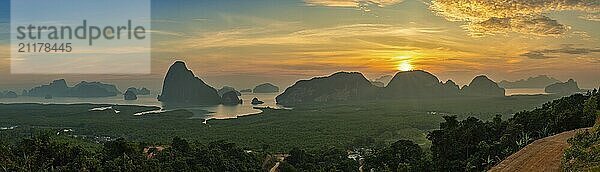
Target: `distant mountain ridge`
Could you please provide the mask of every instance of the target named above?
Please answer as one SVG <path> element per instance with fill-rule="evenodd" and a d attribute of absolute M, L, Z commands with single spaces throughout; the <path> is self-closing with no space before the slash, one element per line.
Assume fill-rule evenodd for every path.
<path fill-rule="evenodd" d="M 520 88 L 544 88 L 549 85 L 554 83 L 561 82 L 560 81 L 552 77 L 550 77 L 546 75 L 539 75 L 535 77 L 530 77 L 526 79 L 522 79 L 517 81 L 511 82 L 512 81 L 503 80 L 497 84 L 501 87 L 507 89 Z"/>
<path fill-rule="evenodd" d="M 428 72 L 419 70 L 414 71 L 398 72 L 385 87 L 379 87 L 374 85 L 359 72 L 340 72 L 324 77 L 318 77 L 308 80 L 300 80 L 276 97 L 277 104 L 288 105 L 295 105 L 307 103 L 341 102 L 346 101 L 364 101 L 382 99 L 428 98 L 459 97 L 500 97 L 505 96 L 505 90 L 501 88 L 493 81 L 483 75 L 475 77 L 471 83 L 461 88 L 452 80 L 442 82 L 435 76 Z"/>

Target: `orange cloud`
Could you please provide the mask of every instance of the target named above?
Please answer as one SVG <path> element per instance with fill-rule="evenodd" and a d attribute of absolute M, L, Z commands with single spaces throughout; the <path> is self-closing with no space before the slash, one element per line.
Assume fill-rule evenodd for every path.
<path fill-rule="evenodd" d="M 580 16 L 580 18 L 591 21 L 595 21 L 600 22 L 600 13 L 596 13 L 594 14 L 589 14 L 582 16 Z"/>
<path fill-rule="evenodd" d="M 471 0 L 432 0 L 430 7 L 431 10 L 450 21 L 463 21 L 468 23 L 464 27 L 471 32 L 473 36 L 481 36 L 512 32 L 542 36 L 557 36 L 566 33 L 568 26 L 565 26 L 554 20 L 544 16 L 547 13 L 561 11 L 579 11 L 587 13 L 596 13 L 600 11 L 600 3 L 596 0 L 571 0 L 567 1 L 561 0 L 522 0 L 516 1 L 494 0 L 479 1 Z"/>
<path fill-rule="evenodd" d="M 204 32 L 181 39 L 175 39 L 170 41 L 159 43 L 161 46 L 182 48 L 179 50 L 170 49 L 173 51 L 223 47 L 238 47 L 267 45 L 286 45 L 290 46 L 297 45 L 337 45 L 341 44 L 339 39 L 363 38 L 376 37 L 417 37 L 421 40 L 426 39 L 422 36 L 437 34 L 446 31 L 438 28 L 414 27 L 405 27 L 393 25 L 379 24 L 354 24 L 350 25 L 345 25 L 323 28 L 305 29 L 269 27 L 237 28 L 226 30 L 211 32 Z M 430 36 L 431 39 L 437 39 Z"/>

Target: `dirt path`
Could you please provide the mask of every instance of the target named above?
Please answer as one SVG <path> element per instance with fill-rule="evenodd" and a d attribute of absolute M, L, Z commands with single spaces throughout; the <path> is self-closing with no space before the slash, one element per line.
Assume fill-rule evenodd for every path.
<path fill-rule="evenodd" d="M 280 162 L 276 162 L 276 164 L 268 171 L 271 172 L 277 172 L 277 170 L 280 164 Z"/>
<path fill-rule="evenodd" d="M 288 154 L 276 154 L 275 157 L 277 161 L 275 165 L 268 171 L 271 172 L 277 172 L 280 170 L 278 169 L 281 164 L 281 162 L 283 162 L 285 158 L 289 156 Z"/>
<path fill-rule="evenodd" d="M 530 172 L 535 171 L 560 171 L 561 159 L 562 158 L 564 149 L 570 145 L 566 141 L 575 135 L 578 131 L 582 131 L 589 128 L 579 129 L 565 132 L 552 136 L 537 140 L 507 158 L 499 164 L 491 169 L 492 172 L 501 171 L 526 171 Z"/>

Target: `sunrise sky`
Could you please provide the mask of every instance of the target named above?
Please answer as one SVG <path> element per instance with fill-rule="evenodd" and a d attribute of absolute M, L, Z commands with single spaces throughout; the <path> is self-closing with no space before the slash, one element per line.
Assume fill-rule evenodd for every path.
<path fill-rule="evenodd" d="M 72 82 L 83 80 L 116 83 L 121 90 L 133 85 L 159 89 L 167 67 L 176 60 L 184 60 L 196 75 L 215 87 L 229 85 L 238 88 L 248 88 L 263 82 L 271 82 L 286 88 L 297 80 L 326 75 L 339 71 L 360 71 L 372 80 L 382 75 L 391 75 L 400 70 L 423 69 L 435 74 L 442 80 L 451 79 L 462 85 L 467 83 L 477 75 L 486 74 L 495 81 L 520 79 L 545 74 L 564 80 L 571 78 L 577 80 L 582 88 L 600 87 L 600 0 L 515 0 L 508 4 L 503 0 L 315 0 L 200 0 L 152 0 L 152 75 L 10 75 L 9 30 L 9 0 L 0 0 L 0 90 L 26 88 L 49 82 L 54 79 L 65 78 Z"/>

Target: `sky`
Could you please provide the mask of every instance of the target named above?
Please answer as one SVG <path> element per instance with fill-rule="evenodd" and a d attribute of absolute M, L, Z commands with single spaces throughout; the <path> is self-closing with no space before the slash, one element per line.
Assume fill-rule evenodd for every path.
<path fill-rule="evenodd" d="M 360 71 L 370 80 L 385 75 L 392 75 L 401 70 L 425 70 L 434 74 L 443 81 L 451 79 L 461 85 L 468 84 L 475 76 L 484 74 L 496 81 L 505 80 L 516 80 L 539 75 L 548 75 L 564 81 L 574 78 L 582 88 L 600 87 L 600 0 L 388 0 L 255 0 L 251 1 L 227 0 L 152 0 L 151 10 L 152 22 L 151 73 L 139 75 L 91 75 L 87 74 L 49 75 L 10 74 L 9 32 L 10 8 L 9 0 L 0 0 L 0 90 L 19 90 L 50 82 L 55 79 L 65 78 L 72 84 L 81 80 L 115 83 L 122 90 L 130 86 L 147 87 L 156 90 L 161 87 L 162 80 L 170 64 L 177 60 L 183 60 L 195 74 L 216 88 L 227 85 L 242 89 L 266 82 L 271 82 L 283 88 L 291 86 L 296 80 L 329 75 L 338 71 Z"/>

